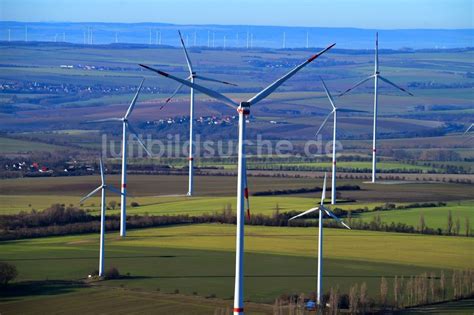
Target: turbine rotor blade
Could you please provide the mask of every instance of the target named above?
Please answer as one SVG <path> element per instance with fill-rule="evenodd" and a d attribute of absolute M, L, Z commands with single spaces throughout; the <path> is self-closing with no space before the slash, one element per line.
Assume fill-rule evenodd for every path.
<path fill-rule="evenodd" d="M 471 124 L 463 134 L 464 135 L 465 135 L 474 127 L 474 123 L 472 124 Z"/>
<path fill-rule="evenodd" d="M 175 90 L 172 95 L 168 97 L 165 101 L 165 102 L 160 108 L 160 110 L 164 108 L 167 103 L 171 101 L 174 96 L 180 91 L 183 86 L 183 84 L 180 84 Z"/>
<path fill-rule="evenodd" d="M 128 123 L 127 122 L 127 127 L 133 136 L 135 137 L 138 142 L 143 148 L 150 157 L 152 157 L 152 155 L 138 135 L 134 128 Z"/>
<path fill-rule="evenodd" d="M 320 210 L 320 207 L 316 207 L 305 211 L 304 212 L 292 217 L 288 220 L 290 221 L 297 218 L 313 212 L 316 211 Z"/>
<path fill-rule="evenodd" d="M 323 206 L 322 207 L 322 208 L 328 216 L 332 217 L 334 219 L 339 223 L 341 224 L 348 229 L 352 229 L 350 227 L 339 218 L 331 211 Z"/>
<path fill-rule="evenodd" d="M 327 178 L 327 174 L 325 171 L 324 178 L 322 191 L 321 200 L 321 207 L 324 203 L 325 198 L 326 194 L 326 186 Z"/>
<path fill-rule="evenodd" d="M 103 165 L 102 156 L 100 158 L 100 171 L 102 186 L 105 184 L 105 178 Z"/>
<path fill-rule="evenodd" d="M 89 121 L 83 122 L 86 123 L 96 123 L 109 122 L 113 122 L 122 121 L 122 118 L 105 118 L 107 119 L 102 119 Z"/>
<path fill-rule="evenodd" d="M 110 191 L 119 195 L 126 196 L 126 195 L 116 188 L 112 186 L 105 186 L 105 190 L 106 189 Z"/>
<path fill-rule="evenodd" d="M 342 93 L 341 93 L 337 96 L 340 97 L 346 94 L 357 87 L 361 85 L 367 81 L 373 78 L 374 76 L 375 75 L 370 75 L 370 76 L 360 81 L 353 86 Z"/>
<path fill-rule="evenodd" d="M 209 89 L 203 86 L 196 83 L 192 83 L 174 76 L 160 70 L 141 64 L 140 66 L 156 73 L 163 76 L 178 82 L 182 84 L 195 89 L 213 98 L 223 102 L 225 104 L 230 106 L 234 109 L 239 106 L 236 102 L 225 96 L 215 91 Z"/>
<path fill-rule="evenodd" d="M 286 81 L 294 75 L 305 66 L 310 63 L 324 53 L 333 47 L 336 44 L 334 43 L 308 59 L 296 67 L 286 74 L 275 81 L 260 92 L 251 98 L 247 102 L 253 105 L 267 97 Z"/>
<path fill-rule="evenodd" d="M 407 94 L 411 96 L 415 96 L 412 93 L 405 89 L 397 85 L 391 81 L 379 75 L 378 77 L 383 81 Z"/>
<path fill-rule="evenodd" d="M 320 126 L 320 127 L 317 132 L 315 136 L 317 136 L 322 129 L 324 127 L 330 116 L 330 115 L 334 113 L 334 110 L 330 112 L 326 117 L 323 122 Z"/>
<path fill-rule="evenodd" d="M 85 196 L 81 199 L 80 198 L 80 203 L 81 203 L 86 200 L 93 196 L 96 193 L 103 188 L 103 185 L 102 185 L 98 187 Z"/>
<path fill-rule="evenodd" d="M 126 119 L 127 119 L 133 110 L 135 106 L 137 99 L 141 90 L 145 79 L 143 78 L 137 90 L 137 91 L 134 96 L 124 117 Z"/>
<path fill-rule="evenodd" d="M 195 75 L 194 77 L 201 80 L 220 83 L 227 85 L 235 86 L 239 86 L 238 85 L 230 82 L 224 81 L 219 80 L 210 78 L 209 77 L 205 77 L 201 75 Z"/>
<path fill-rule="evenodd" d="M 336 105 L 335 107 L 334 101 L 332 96 L 327 88 L 327 87 L 323 79 L 320 77 L 322 83 L 327 96 L 333 108 L 333 110 L 336 110 Z"/>
<path fill-rule="evenodd" d="M 181 44 L 182 47 L 184 52 L 190 75 L 193 75 L 193 69 L 192 64 L 190 59 L 186 48 L 182 36 L 181 32 L 178 30 L 179 35 Z"/>

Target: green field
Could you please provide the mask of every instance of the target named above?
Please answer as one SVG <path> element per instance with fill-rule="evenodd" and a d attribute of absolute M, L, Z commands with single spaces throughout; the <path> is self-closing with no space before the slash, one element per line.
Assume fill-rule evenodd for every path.
<path fill-rule="evenodd" d="M 459 218 L 460 224 L 460 233 L 463 234 L 466 232 L 465 219 L 468 218 L 470 222 L 474 221 L 474 202 L 453 202 L 444 207 L 423 208 L 405 209 L 401 210 L 379 211 L 360 214 L 354 217 L 367 221 L 371 221 L 376 216 L 380 216 L 382 222 L 389 223 L 393 222 L 398 223 L 404 223 L 416 227 L 420 224 L 420 215 L 423 214 L 425 221 L 427 227 L 436 229 L 439 228 L 445 230 L 447 226 L 447 221 L 449 210 L 452 214 L 453 222 L 454 224 Z M 470 229 L 473 229 L 472 223 L 470 223 Z"/>
<path fill-rule="evenodd" d="M 45 143 L 15 139 L 3 137 L 0 137 L 0 154 L 14 153 L 23 152 L 27 152 L 50 151 L 54 151 L 64 149 L 66 148 L 57 145 L 45 144 Z"/>
<path fill-rule="evenodd" d="M 199 225 L 135 230 L 130 231 L 126 239 L 120 239 L 116 233 L 108 234 L 106 240 L 106 267 L 115 266 L 123 273 L 131 272 L 132 278 L 103 282 L 107 286 L 155 290 L 160 287 L 161 292 L 170 293 L 177 289 L 182 293 L 191 295 L 194 291 L 203 296 L 215 294 L 221 298 L 231 298 L 233 289 L 233 271 L 235 240 L 235 226 L 216 224 Z M 325 229 L 325 274 L 324 283 L 326 287 L 338 285 L 345 291 L 353 283 L 367 282 L 372 294 L 376 294 L 380 277 L 406 276 L 418 274 L 425 271 L 433 271 L 472 268 L 474 260 L 470 253 L 474 240 L 470 238 L 413 235 L 373 232 Z M 287 292 L 308 292 L 314 289 L 316 265 L 316 250 L 317 228 L 285 228 L 248 226 L 246 230 L 246 299 L 259 302 L 272 302 L 276 295 Z M 80 235 L 5 242 L 0 244 L 0 260 L 10 262 L 16 265 L 20 273 L 19 281 L 61 280 L 77 280 L 85 277 L 97 268 L 98 235 Z"/>

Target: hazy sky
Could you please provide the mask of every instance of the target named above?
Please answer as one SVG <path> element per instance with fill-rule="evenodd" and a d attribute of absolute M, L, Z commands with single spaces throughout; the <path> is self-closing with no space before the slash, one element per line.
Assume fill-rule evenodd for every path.
<path fill-rule="evenodd" d="M 162 22 L 180 24 L 231 24 L 254 25 L 311 26 L 372 28 L 384 29 L 401 28 L 473 28 L 473 0 L 275 0 L 145 0 L 0 0 L 0 21 L 62 21 L 85 22 Z"/>

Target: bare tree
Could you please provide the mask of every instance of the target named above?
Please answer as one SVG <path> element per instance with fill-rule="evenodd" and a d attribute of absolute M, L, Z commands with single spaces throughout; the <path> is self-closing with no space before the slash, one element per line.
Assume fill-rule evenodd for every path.
<path fill-rule="evenodd" d="M 457 218 L 456 219 L 454 227 L 455 235 L 460 235 L 460 231 L 461 225 L 459 217 Z"/>
<path fill-rule="evenodd" d="M 109 203 L 109 207 L 113 210 L 115 210 L 117 205 L 117 202 L 115 200 L 111 200 Z"/>
<path fill-rule="evenodd" d="M 468 217 L 466 215 L 465 220 L 465 233 L 466 237 L 469 237 L 470 233 L 470 222 Z"/>
<path fill-rule="evenodd" d="M 339 289 L 337 286 L 336 289 L 332 288 L 330 290 L 329 304 L 330 306 L 330 313 L 336 315 L 339 313 L 339 298 L 340 300 L 339 293 Z"/>
<path fill-rule="evenodd" d="M 456 299 L 460 297 L 460 293 L 458 289 L 458 277 L 457 272 L 458 271 L 454 270 L 452 275 L 452 279 L 453 295 L 454 299 Z"/>
<path fill-rule="evenodd" d="M 360 288 L 359 301 L 362 313 L 364 313 L 366 310 L 368 303 L 367 286 L 365 282 L 363 282 Z"/>
<path fill-rule="evenodd" d="M 358 285 L 356 284 L 352 285 L 349 292 L 349 310 L 351 314 L 355 314 L 358 312 L 359 308 L 359 302 L 358 289 Z"/>
<path fill-rule="evenodd" d="M 423 213 L 420 214 L 419 223 L 419 227 L 418 225 L 419 232 L 423 234 L 426 228 L 426 225 L 424 215 Z"/>
<path fill-rule="evenodd" d="M 380 302 L 383 308 L 385 308 L 387 304 L 388 285 L 387 281 L 384 276 L 381 278 L 380 287 Z"/>
<path fill-rule="evenodd" d="M 394 298 L 394 304 L 396 308 L 398 308 L 400 307 L 400 303 L 399 299 L 400 295 L 400 287 L 399 278 L 396 276 L 395 275 L 394 282 L 394 294 L 393 292 Z"/>
<path fill-rule="evenodd" d="M 447 226 L 447 231 L 446 231 L 448 235 L 451 235 L 452 233 L 453 226 L 453 222 L 452 213 L 450 209 L 448 213 Z"/>
<path fill-rule="evenodd" d="M 444 271 L 441 271 L 440 278 L 440 289 L 441 299 L 444 300 L 445 300 L 446 296 L 446 280 Z"/>
<path fill-rule="evenodd" d="M 430 275 L 430 288 L 431 298 L 431 302 L 435 302 L 436 300 L 435 283 L 435 276 L 434 272 L 431 272 Z"/>

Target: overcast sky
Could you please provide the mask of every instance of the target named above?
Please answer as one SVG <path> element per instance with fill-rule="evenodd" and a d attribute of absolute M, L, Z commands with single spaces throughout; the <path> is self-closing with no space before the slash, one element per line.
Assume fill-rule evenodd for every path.
<path fill-rule="evenodd" d="M 347 27 L 388 29 L 411 28 L 473 28 L 473 0 L 274 0 L 117 0 L 0 0 L 0 21 L 22 21 L 33 22 L 37 21 L 98 22 L 161 22 L 179 24 L 206 24 L 303 26 L 324 27 Z"/>

